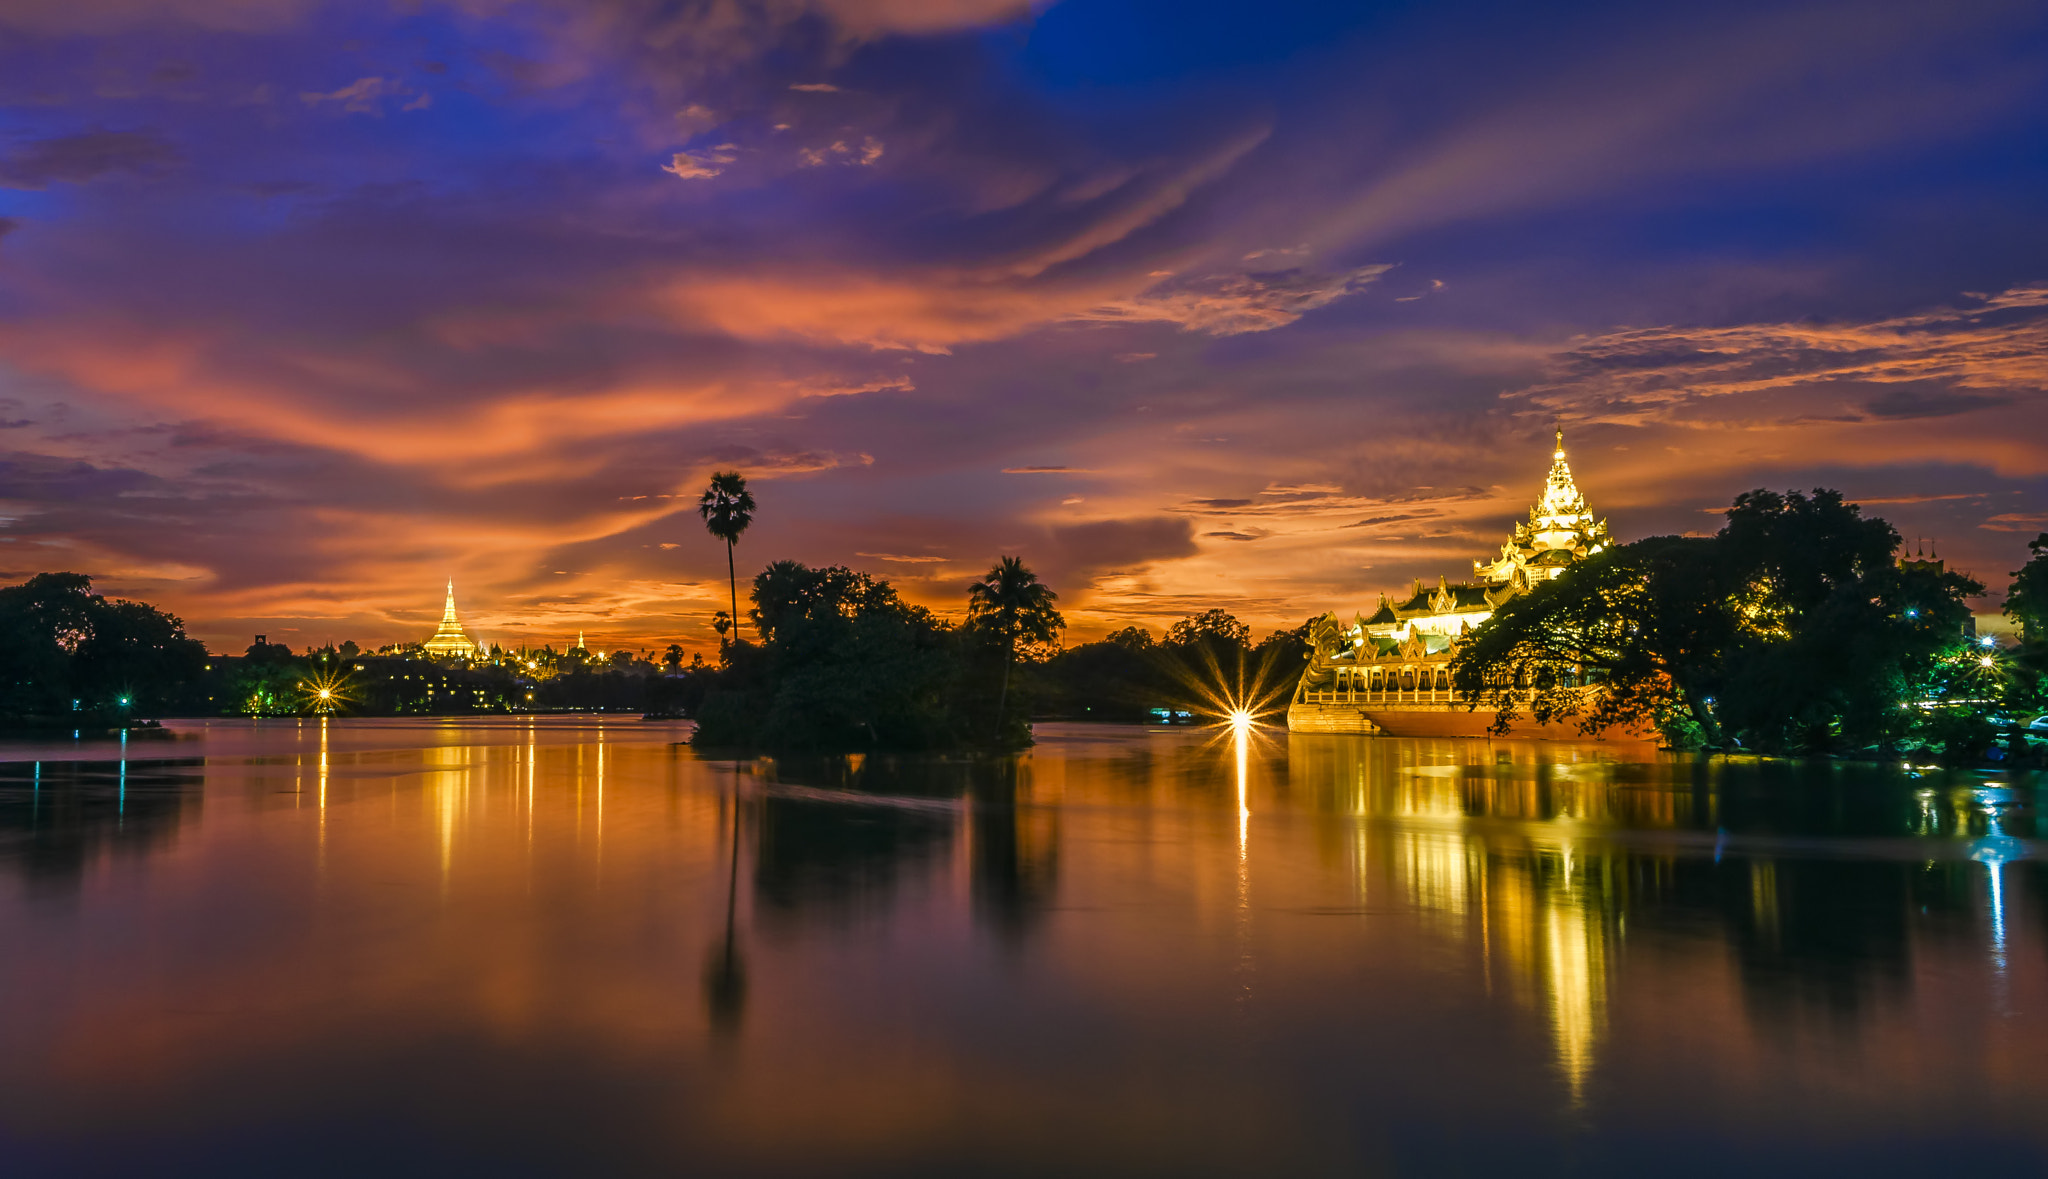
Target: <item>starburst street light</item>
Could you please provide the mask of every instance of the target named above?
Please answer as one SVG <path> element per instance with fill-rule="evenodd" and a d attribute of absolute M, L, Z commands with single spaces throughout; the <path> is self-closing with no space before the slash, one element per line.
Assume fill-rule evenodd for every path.
<path fill-rule="evenodd" d="M 1199 714 L 1211 717 L 1226 731 L 1244 733 L 1253 730 L 1266 717 L 1284 712 L 1298 669 L 1274 667 L 1277 660 L 1267 656 L 1251 666 L 1246 652 L 1238 651 L 1234 668 L 1226 670 L 1209 644 L 1200 641 L 1187 648 L 1179 657 L 1165 660 L 1166 669 L 1190 697 L 1184 706 Z"/>
<path fill-rule="evenodd" d="M 332 669 L 323 669 L 298 685 L 304 707 L 315 713 L 322 714 L 332 713 L 351 700 L 347 690 L 347 673 Z"/>

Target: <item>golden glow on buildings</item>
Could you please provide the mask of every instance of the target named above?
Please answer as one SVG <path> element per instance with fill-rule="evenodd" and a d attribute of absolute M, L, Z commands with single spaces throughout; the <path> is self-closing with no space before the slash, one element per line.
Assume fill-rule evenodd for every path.
<path fill-rule="evenodd" d="M 1417 580 L 1409 597 L 1396 603 L 1384 594 L 1370 617 L 1359 614 L 1348 627 L 1332 611 L 1310 623 L 1310 656 L 1289 708 L 1289 728 L 1305 731 L 1375 732 L 1385 720 L 1365 721 L 1357 706 L 1399 706 L 1411 711 L 1464 711 L 1451 692 L 1447 669 L 1456 645 L 1507 600 L 1559 575 L 1572 564 L 1614 544 L 1607 523 L 1593 516 L 1573 479 L 1561 430 L 1557 432 L 1550 473 L 1525 522 L 1517 523 L 1494 561 L 1474 561 L 1474 582 L 1451 583 L 1441 576 L 1433 589 Z"/>
<path fill-rule="evenodd" d="M 423 645 L 428 653 L 439 656 L 473 657 L 481 653 L 481 649 L 467 635 L 458 617 L 452 581 L 448 583 L 443 617 L 438 629 Z"/>

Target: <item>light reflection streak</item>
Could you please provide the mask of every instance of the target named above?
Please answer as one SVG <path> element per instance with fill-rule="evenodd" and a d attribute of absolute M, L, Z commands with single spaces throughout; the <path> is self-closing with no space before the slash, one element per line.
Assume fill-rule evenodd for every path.
<path fill-rule="evenodd" d="M 1994 783 L 1970 792 L 1972 801 L 1985 817 L 1985 835 L 1974 842 L 1971 858 L 1985 864 L 1987 872 L 1987 897 L 1994 1008 L 2000 1015 L 2010 1015 L 2006 915 L 2002 871 L 2003 863 L 2026 855 L 2024 844 L 2004 833 L 2002 807 L 2012 805 L 2012 791 Z"/>
<path fill-rule="evenodd" d="M 329 775 L 329 742 L 328 719 L 324 714 L 320 719 L 320 740 L 317 790 L 319 867 L 324 870 L 327 827 L 327 798 Z"/>
<path fill-rule="evenodd" d="M 1554 1067 L 1574 1109 L 1584 1105 L 1606 1031 L 1610 967 L 1622 934 L 1623 892 L 1604 870 L 1608 860 L 1580 834 L 1581 824 L 1601 822 L 1611 801 L 1556 765 L 1446 761 L 1414 745 L 1306 737 L 1289 741 L 1289 766 L 1295 781 L 1326 781 L 1361 828 L 1360 849 L 1353 859 L 1361 899 L 1374 891 L 1364 878 L 1370 870 L 1410 907 L 1423 927 L 1476 950 L 1479 979 L 1488 995 L 1503 991 L 1547 1025 Z M 1513 837 L 1470 825 L 1476 816 L 1524 819 Z"/>
<path fill-rule="evenodd" d="M 1248 827 L 1250 814 L 1248 802 L 1249 787 L 1248 758 L 1251 723 L 1248 715 L 1240 713 L 1233 721 L 1231 728 L 1233 737 L 1238 827 L 1238 844 L 1236 912 L 1236 938 L 1238 945 L 1239 1004 L 1241 1013 L 1252 997 L 1252 977 L 1254 969 L 1251 940 L 1251 913 L 1249 899 Z"/>

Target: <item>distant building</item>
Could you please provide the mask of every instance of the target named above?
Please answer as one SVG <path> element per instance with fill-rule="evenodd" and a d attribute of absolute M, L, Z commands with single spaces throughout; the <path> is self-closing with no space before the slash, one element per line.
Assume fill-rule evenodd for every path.
<path fill-rule="evenodd" d="M 1474 561 L 1474 581 L 1451 583 L 1442 577 L 1432 589 L 1418 580 L 1408 598 L 1395 603 L 1383 595 L 1373 616 L 1357 616 L 1348 627 L 1332 612 L 1311 623 L 1309 665 L 1298 684 L 1288 716 L 1290 729 L 1321 732 L 1445 734 L 1481 730 L 1492 716 L 1473 712 L 1450 691 L 1448 667 L 1456 643 L 1511 598 L 1561 574 L 1569 565 L 1614 544 L 1606 520 L 1596 519 L 1573 481 L 1561 430 L 1557 432 L 1551 471 L 1526 523 L 1517 523 L 1496 559 Z"/>
<path fill-rule="evenodd" d="M 423 645 L 425 651 L 432 655 L 471 658 L 481 654 L 481 650 L 467 635 L 458 616 L 451 580 L 448 584 L 443 618 L 437 630 Z"/>

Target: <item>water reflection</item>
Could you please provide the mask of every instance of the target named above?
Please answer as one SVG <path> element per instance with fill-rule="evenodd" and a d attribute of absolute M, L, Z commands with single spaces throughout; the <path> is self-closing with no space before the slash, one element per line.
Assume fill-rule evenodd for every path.
<path fill-rule="evenodd" d="M 1008 760 L 992 765 L 969 797 L 970 896 L 975 917 L 1006 943 L 1019 943 L 1036 928 L 1055 902 L 1061 824 L 1058 792 L 1040 793 L 1034 762 Z"/>
<path fill-rule="evenodd" d="M 19 873 L 37 892 L 75 893 L 88 870 L 105 856 L 142 856 L 168 845 L 181 826 L 197 817 L 200 805 L 198 760 L 117 761 L 0 763 L 0 871 Z"/>
<path fill-rule="evenodd" d="M 1684 1168 L 1695 1143 L 1716 1143 L 1693 1170 L 1806 1173 L 1875 1126 L 1919 1149 L 1864 1159 L 1873 1174 L 1936 1156 L 1947 1166 L 2048 1162 L 2038 1103 L 2048 1096 L 2048 873 L 2035 853 L 2037 783 L 2022 779 L 1671 757 L 1590 746 L 1049 727 L 1021 758 L 869 757 L 700 762 L 676 732 L 606 720 L 498 724 L 237 726 L 189 763 L 0 763 L 0 870 L 30 877 L 41 854 L 76 903 L 48 905 L 0 889 L 0 1148 L 33 1144 L 57 1173 L 287 1171 L 307 1144 L 354 1140 L 446 1161 L 444 1169 L 891 1173 L 1562 1173 Z M 98 870 L 128 847 L 153 849 L 146 872 Z"/>
<path fill-rule="evenodd" d="M 726 852 L 727 863 L 723 935 L 710 952 L 705 973 L 705 991 L 711 1026 L 718 1033 L 729 1036 L 737 1032 L 743 1016 L 746 992 L 746 972 L 738 941 L 737 915 L 740 844 L 740 810 L 736 790 L 725 802 L 726 821 L 730 836 Z"/>
<path fill-rule="evenodd" d="M 755 849 L 753 873 L 757 921 L 769 928 L 792 929 L 810 921 L 843 926 L 885 913 L 899 903 L 898 890 L 906 886 L 925 886 L 952 849 L 962 808 L 955 800 L 798 787 L 779 777 L 754 803 Z M 854 766 L 848 778 L 858 780 L 859 766 Z"/>
<path fill-rule="evenodd" d="M 1354 859 L 1360 898 L 1409 905 L 1426 928 L 1476 950 L 1489 990 L 1499 988 L 1547 1019 L 1557 1069 L 1578 1101 L 1599 1057 L 1625 943 L 1650 938 L 1712 939 L 1732 951 L 1746 1006 L 1762 1028 L 1796 1025 L 1813 1012 L 1836 1024 L 1873 1017 L 1872 1004 L 1898 1006 L 1912 990 L 1915 941 L 1955 937 L 1954 916 L 1981 911 L 1996 1006 L 2001 1009 L 2010 959 L 2006 865 L 2030 854 L 2008 827 L 2033 828 L 2034 810 L 2013 790 L 1963 780 L 1912 791 L 1908 775 L 1863 767 L 1861 779 L 1837 765 L 1795 766 L 1672 757 L 1618 765 L 1599 747 L 1525 745 L 1498 749 L 1481 742 L 1366 742 L 1298 735 L 1288 741 L 1288 774 L 1295 789 L 1308 788 L 1322 814 L 1351 816 L 1359 831 Z M 1896 844 L 1841 845 L 1843 836 L 1890 837 Z M 1939 840 L 1909 853 L 1905 840 Z"/>

